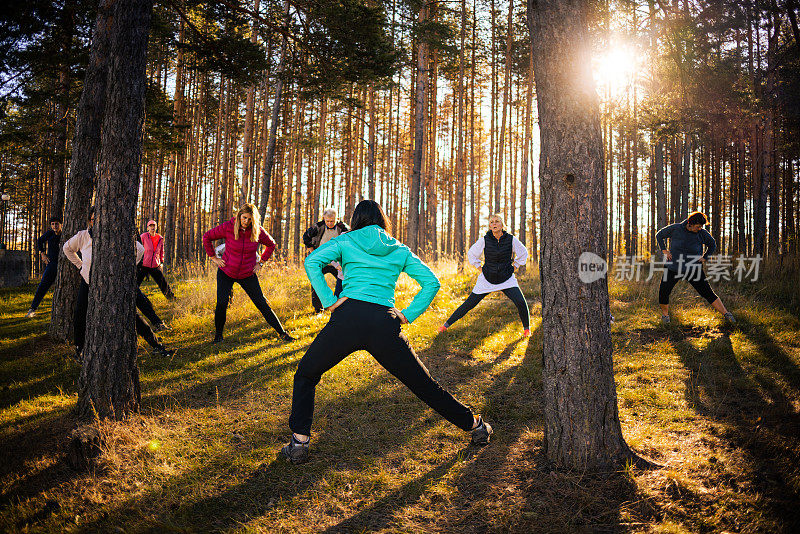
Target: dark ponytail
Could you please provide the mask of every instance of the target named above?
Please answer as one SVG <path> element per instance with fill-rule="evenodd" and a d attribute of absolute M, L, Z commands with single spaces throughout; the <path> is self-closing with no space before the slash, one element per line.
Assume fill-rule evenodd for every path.
<path fill-rule="evenodd" d="M 389 233 L 389 224 L 386 216 L 380 205 L 373 200 L 365 199 L 358 203 L 353 212 L 351 219 L 351 230 L 354 231 L 372 225 L 378 225 Z"/>

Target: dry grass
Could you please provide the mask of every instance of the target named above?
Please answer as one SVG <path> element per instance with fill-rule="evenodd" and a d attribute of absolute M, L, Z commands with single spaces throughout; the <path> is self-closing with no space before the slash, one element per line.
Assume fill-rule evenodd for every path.
<path fill-rule="evenodd" d="M 404 330 L 435 378 L 493 422 L 497 431 L 491 446 L 478 450 L 468 446 L 468 437 L 425 407 L 365 353 L 355 353 L 326 375 L 318 388 L 312 462 L 293 467 L 275 459 L 286 436 L 292 374 L 301 355 L 327 318 L 312 315 L 304 272 L 294 266 L 274 266 L 262 275 L 262 285 L 270 303 L 298 341 L 280 344 L 239 288 L 229 313 L 224 344 L 211 346 L 215 281 L 200 270 L 186 270 L 177 286 L 178 301 L 171 306 L 152 285 L 147 288 L 160 314 L 175 328 L 164 336 L 168 345 L 181 348 L 171 362 L 157 359 L 140 346 L 143 399 L 142 413 L 123 423 L 98 423 L 105 440 L 103 459 L 92 474 L 72 472 L 63 461 L 65 438 L 72 426 L 78 368 L 68 357 L 71 348 L 45 340 L 47 313 L 29 321 L 23 317 L 35 286 L 1 292 L 0 387 L 0 527 L 6 531 L 341 532 L 796 532 L 800 527 L 800 326 L 791 296 L 797 287 L 782 279 L 751 286 L 722 285 L 720 292 L 741 321 L 737 328 L 729 328 L 688 290 L 677 286 L 672 326 L 662 328 L 654 311 L 655 285 L 611 283 L 613 334 L 620 411 L 625 435 L 631 446 L 666 466 L 650 473 L 627 470 L 598 476 L 553 470 L 542 455 L 540 288 L 535 271 L 523 278 L 523 289 L 531 304 L 533 336 L 523 339 L 514 307 L 501 296 L 491 297 L 442 336 L 435 329 L 471 290 L 472 273 L 456 274 L 454 263 L 442 263 L 436 268 L 444 285 L 429 311 Z M 408 302 L 417 285 L 404 276 L 398 287 L 400 305 Z"/>

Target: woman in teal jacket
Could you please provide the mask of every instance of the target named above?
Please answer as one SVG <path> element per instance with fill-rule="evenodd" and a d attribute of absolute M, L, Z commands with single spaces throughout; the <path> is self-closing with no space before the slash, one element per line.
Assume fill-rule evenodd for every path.
<path fill-rule="evenodd" d="M 291 415 L 288 422 L 293 436 L 281 452 L 292 463 L 307 462 L 314 405 L 315 388 L 324 373 L 357 350 L 366 350 L 388 371 L 406 385 L 417 396 L 449 421 L 466 431 L 472 431 L 472 443 L 486 446 L 492 432 L 491 426 L 456 399 L 436 382 L 416 355 L 401 331 L 401 324 L 411 322 L 424 312 L 438 291 L 440 283 L 432 271 L 409 248 L 388 235 L 386 218 L 379 204 L 372 200 L 364 200 L 356 206 L 351 220 L 352 230 L 327 242 L 305 259 L 306 272 L 324 307 L 332 312 L 329 322 L 316 337 L 301 360 L 295 373 Z M 408 307 L 401 311 L 394 307 L 395 284 L 401 272 L 405 272 L 423 286 Z M 333 261 L 339 262 L 346 273 L 340 299 L 336 298 L 325 282 L 321 268 Z"/>

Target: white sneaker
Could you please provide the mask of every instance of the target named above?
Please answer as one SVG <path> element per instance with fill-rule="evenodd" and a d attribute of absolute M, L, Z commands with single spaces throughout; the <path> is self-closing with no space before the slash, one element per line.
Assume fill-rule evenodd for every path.
<path fill-rule="evenodd" d="M 31 318 L 35 316 L 36 312 L 35 310 L 31 309 L 29 309 L 25 316 L 27 318 Z"/>

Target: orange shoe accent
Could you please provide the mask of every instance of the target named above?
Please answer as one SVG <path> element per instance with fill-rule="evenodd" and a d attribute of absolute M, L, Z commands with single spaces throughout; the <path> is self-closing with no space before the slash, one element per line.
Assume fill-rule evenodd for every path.
<path fill-rule="evenodd" d="M 442 325 L 438 328 L 438 332 L 441 333 L 445 332 L 447 328 L 446 326 Z"/>
<path fill-rule="evenodd" d="M 524 338 L 525 337 L 529 337 L 530 335 L 530 329 L 525 329 L 523 333 Z"/>

